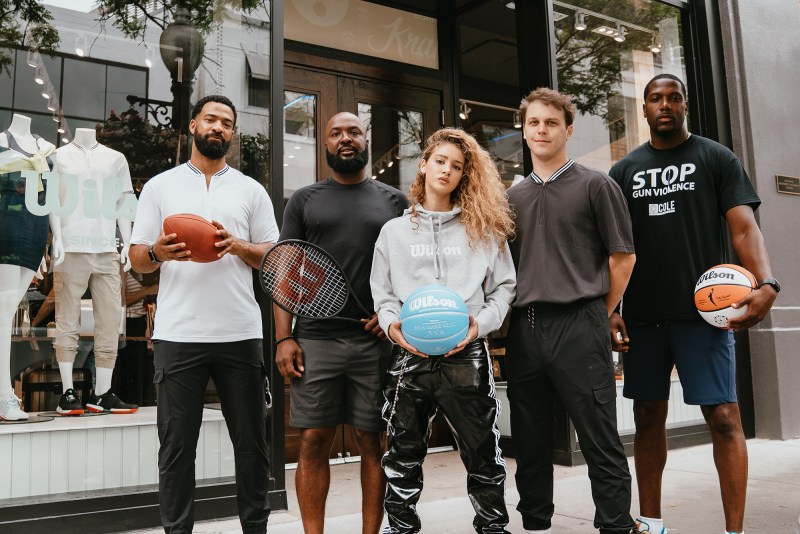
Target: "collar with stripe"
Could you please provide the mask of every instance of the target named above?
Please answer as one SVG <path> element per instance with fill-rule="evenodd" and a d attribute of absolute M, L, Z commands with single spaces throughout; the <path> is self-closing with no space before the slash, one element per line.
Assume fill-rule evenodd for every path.
<path fill-rule="evenodd" d="M 205 174 L 190 163 L 192 162 L 186 162 L 187 167 L 195 173 L 201 175 Z M 213 175 L 214 176 L 220 176 L 225 173 L 231 168 L 226 164 L 225 167 Z"/>
<path fill-rule="evenodd" d="M 74 141 L 73 140 L 71 144 L 72 144 L 84 151 L 92 151 L 96 149 L 100 144 L 99 142 L 95 142 L 95 144 L 88 148 L 81 145 Z"/>
<path fill-rule="evenodd" d="M 575 163 L 573 159 L 568 159 L 568 161 L 551 176 L 546 182 L 552 182 L 558 179 L 562 175 Z M 528 176 L 534 183 L 541 184 L 545 183 L 534 171 Z"/>

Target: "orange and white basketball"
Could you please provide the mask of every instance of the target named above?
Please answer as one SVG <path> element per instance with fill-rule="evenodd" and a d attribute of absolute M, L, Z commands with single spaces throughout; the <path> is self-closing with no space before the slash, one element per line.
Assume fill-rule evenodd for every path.
<path fill-rule="evenodd" d="M 742 316 L 747 311 L 747 305 L 737 309 L 731 308 L 732 304 L 738 302 L 757 287 L 757 282 L 752 273 L 740 266 L 731 264 L 721 264 L 708 269 L 699 279 L 696 284 L 694 296 L 695 306 L 702 317 L 711 325 L 720 328 L 727 328 L 728 321 Z"/>

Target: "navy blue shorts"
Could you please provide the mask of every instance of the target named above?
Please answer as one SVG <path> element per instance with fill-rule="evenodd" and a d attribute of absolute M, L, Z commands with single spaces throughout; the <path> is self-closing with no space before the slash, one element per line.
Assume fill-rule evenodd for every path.
<path fill-rule="evenodd" d="M 734 337 L 732 331 L 715 328 L 699 318 L 695 320 L 676 321 L 640 326 L 627 326 L 630 343 L 629 351 L 623 354 L 624 372 L 623 397 L 639 400 L 665 400 L 669 398 L 671 372 L 674 364 L 677 370 L 683 390 L 685 404 L 705 406 L 736 402 Z"/>

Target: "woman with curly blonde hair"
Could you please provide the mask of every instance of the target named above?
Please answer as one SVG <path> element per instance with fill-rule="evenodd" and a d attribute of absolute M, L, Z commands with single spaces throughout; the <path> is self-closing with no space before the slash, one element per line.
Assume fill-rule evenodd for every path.
<path fill-rule="evenodd" d="M 505 465 L 498 446 L 499 432 L 496 424 L 499 411 L 485 337 L 500 327 L 515 295 L 515 270 L 506 240 L 513 231 L 513 222 L 500 177 L 489 154 L 474 138 L 462 130 L 449 128 L 436 131 L 427 141 L 410 194 L 412 208 L 384 225 L 376 243 L 370 282 L 380 326 L 395 345 L 385 393 L 384 419 L 388 422 L 388 450 L 382 462 L 387 479 L 386 508 L 389 525 L 384 534 L 409 534 L 421 531 L 421 524 L 415 508 L 422 490 L 422 470 L 432 418 L 440 409 L 450 424 L 468 475 L 467 490 L 475 511 L 473 526 L 478 533 L 504 534 L 509 519 L 504 499 Z M 405 299 L 417 288 L 431 284 L 445 285 L 460 295 L 469 308 L 470 320 L 467 336 L 445 355 L 425 355 L 407 342 L 400 329 L 400 310 Z"/>

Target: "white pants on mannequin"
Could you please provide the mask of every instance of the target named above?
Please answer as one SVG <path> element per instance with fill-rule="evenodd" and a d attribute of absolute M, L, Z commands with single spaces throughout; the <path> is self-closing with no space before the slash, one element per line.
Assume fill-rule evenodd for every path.
<path fill-rule="evenodd" d="M 11 343 L 11 327 L 14 315 L 34 276 L 34 272 L 26 268 L 15 265 L 0 264 L 0 418 L 10 420 L 23 420 L 28 419 L 28 415 L 20 409 L 19 400 L 15 395 L 11 384 L 10 365 Z"/>

